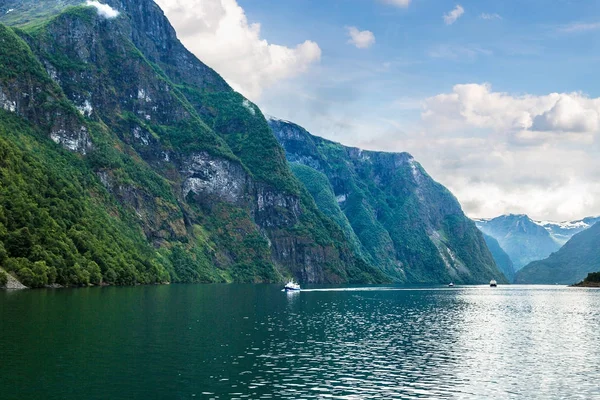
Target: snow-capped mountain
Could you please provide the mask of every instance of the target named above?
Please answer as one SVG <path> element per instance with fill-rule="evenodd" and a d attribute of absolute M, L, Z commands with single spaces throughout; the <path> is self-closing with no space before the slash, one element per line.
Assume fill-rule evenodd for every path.
<path fill-rule="evenodd" d="M 514 265 L 515 272 L 531 262 L 544 259 L 561 248 L 571 237 L 589 228 L 599 221 L 600 217 L 588 217 L 580 220 L 559 222 L 551 221 L 536 221 L 523 214 L 509 214 L 490 219 L 475 219 L 476 224 L 481 231 L 497 240 L 503 250 L 508 254 Z"/>
<path fill-rule="evenodd" d="M 500 216 L 492 219 L 483 219 L 475 220 L 477 226 L 483 233 L 492 237 L 497 240 L 503 250 L 508 254 L 514 265 L 514 270 L 517 271 L 531 262 L 545 258 L 560 248 L 562 244 L 556 241 L 551 235 L 548 229 L 533 220 L 526 215 L 516 215 L 512 214 Z"/>
<path fill-rule="evenodd" d="M 552 221 L 533 221 L 537 224 L 545 228 L 550 234 L 552 238 L 560 244 L 563 245 L 573 236 L 578 233 L 589 228 L 597 222 L 600 221 L 600 217 L 588 217 L 583 219 L 575 221 L 554 222 Z"/>

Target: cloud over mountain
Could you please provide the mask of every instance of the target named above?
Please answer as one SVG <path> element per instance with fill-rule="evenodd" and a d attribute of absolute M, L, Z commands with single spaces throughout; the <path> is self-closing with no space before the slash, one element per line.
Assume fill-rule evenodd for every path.
<path fill-rule="evenodd" d="M 234 0 L 156 0 L 175 27 L 181 40 L 193 53 L 210 66 L 214 68 L 237 90 L 253 99 L 259 98 L 263 90 L 282 80 L 294 77 L 306 71 L 321 59 L 321 49 L 315 41 L 307 40 L 293 47 L 270 43 L 261 36 L 261 23 L 250 23 L 243 8 Z"/>

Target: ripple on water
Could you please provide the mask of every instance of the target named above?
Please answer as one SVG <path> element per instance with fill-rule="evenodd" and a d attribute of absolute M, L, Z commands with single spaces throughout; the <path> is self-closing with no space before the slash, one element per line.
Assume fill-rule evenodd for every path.
<path fill-rule="evenodd" d="M 562 288 L 549 290 L 516 289 L 492 292 L 480 290 L 430 291 L 411 293 L 390 291 L 350 296 L 340 290 L 336 299 L 319 292 L 303 293 L 295 299 L 292 308 L 271 316 L 263 329 L 280 332 L 260 347 L 248 347 L 246 355 L 255 357 L 254 370 L 245 376 L 247 388 L 261 388 L 256 393 L 262 397 L 273 394 L 276 398 L 309 398 L 358 399 L 393 398 L 520 398 L 528 395 L 538 397 L 555 397 L 559 392 L 572 397 L 574 389 L 584 397 L 597 389 L 591 382 L 598 378 L 600 343 L 595 332 L 600 325 L 596 310 L 600 309 L 600 297 L 594 292 L 575 292 Z M 587 301 L 577 301 L 583 295 Z"/>

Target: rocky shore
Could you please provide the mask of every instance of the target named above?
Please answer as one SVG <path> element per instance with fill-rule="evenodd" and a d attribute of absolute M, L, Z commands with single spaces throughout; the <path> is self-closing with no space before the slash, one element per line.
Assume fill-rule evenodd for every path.
<path fill-rule="evenodd" d="M 583 281 L 573 285 L 570 286 L 573 287 L 577 287 L 596 288 L 600 288 L 600 282 L 596 282 L 586 281 L 585 280 Z"/>
<path fill-rule="evenodd" d="M 8 279 L 6 286 L 0 286 L 0 289 L 4 288 L 5 289 L 11 290 L 28 289 L 25 285 L 21 284 L 18 280 L 11 275 L 11 274 L 7 273 L 1 268 L 0 267 L 0 272 L 5 272 L 7 277 Z"/>

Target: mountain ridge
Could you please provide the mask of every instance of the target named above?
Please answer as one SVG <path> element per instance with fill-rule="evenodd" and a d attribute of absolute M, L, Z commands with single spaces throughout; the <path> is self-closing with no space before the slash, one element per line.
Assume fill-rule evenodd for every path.
<path fill-rule="evenodd" d="M 344 217 L 343 225 L 349 227 L 354 241 L 358 240 L 362 254 L 369 260 L 398 281 L 415 283 L 425 281 L 443 283 L 454 281 L 464 283 L 485 283 L 494 277 L 504 283 L 505 278 L 498 270 L 481 234 L 470 220 L 465 217 L 457 200 L 447 189 L 433 180 L 410 154 L 369 151 L 342 145 L 311 134 L 297 124 L 276 118 L 270 118 L 269 123 L 275 135 L 286 151 L 286 157 L 295 167 L 291 168 L 306 185 L 313 185 L 318 179 L 324 182 L 319 192 L 330 192 L 327 209 L 320 200 L 316 203 L 338 219 Z M 316 198 L 315 189 L 311 193 Z"/>
<path fill-rule="evenodd" d="M 600 271 L 600 223 L 595 223 L 592 227 L 580 232 L 572 237 L 562 248 L 545 259 L 532 262 L 516 273 L 515 283 L 558 284 L 574 284 L 583 280 L 588 274 Z"/>

